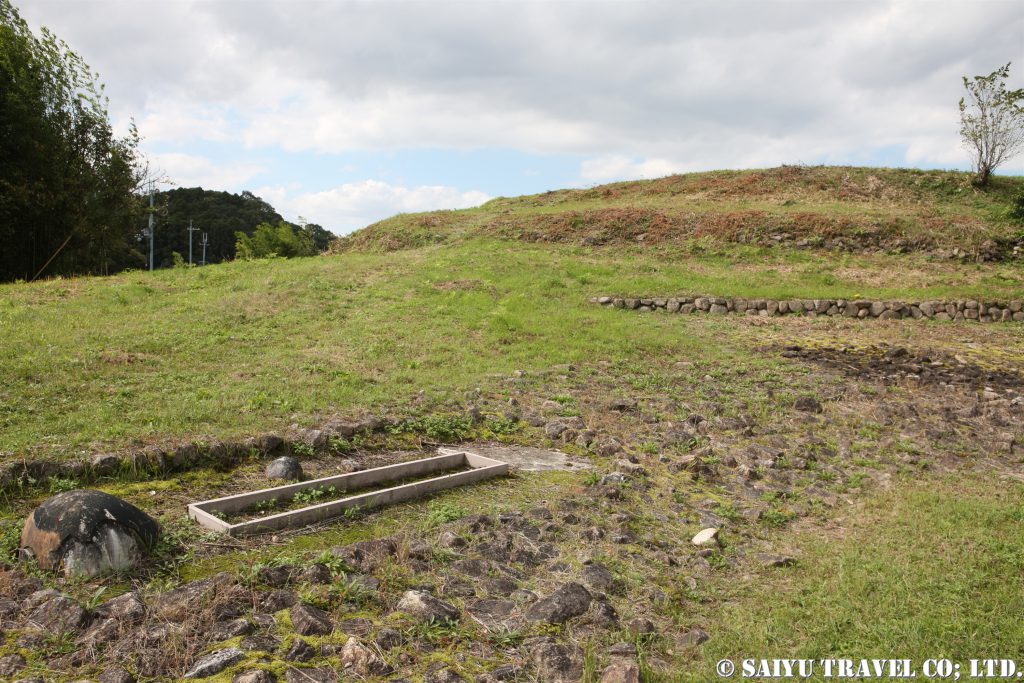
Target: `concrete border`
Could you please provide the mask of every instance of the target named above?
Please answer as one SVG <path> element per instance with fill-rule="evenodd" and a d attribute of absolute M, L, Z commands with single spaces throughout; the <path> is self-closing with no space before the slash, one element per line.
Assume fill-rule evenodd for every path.
<path fill-rule="evenodd" d="M 188 516 L 206 528 L 233 536 L 243 536 L 311 524 L 342 515 L 349 509 L 378 507 L 507 474 L 510 466 L 506 463 L 465 451 L 457 451 L 419 460 L 333 476 L 194 503 L 188 505 Z M 468 471 L 438 476 L 421 481 L 317 504 L 252 520 L 231 524 L 217 517 L 216 512 L 227 513 L 240 511 L 260 501 L 290 499 L 298 491 L 332 485 L 341 491 L 353 491 L 373 485 L 452 469 L 464 466 L 472 468 Z"/>

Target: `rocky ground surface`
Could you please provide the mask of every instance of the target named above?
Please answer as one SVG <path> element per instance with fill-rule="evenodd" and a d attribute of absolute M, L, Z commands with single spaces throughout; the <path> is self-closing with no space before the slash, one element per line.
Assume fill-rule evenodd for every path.
<path fill-rule="evenodd" d="M 473 421 L 505 425 L 510 440 L 562 450 L 593 468 L 565 474 L 538 499 L 509 496 L 482 511 L 461 509 L 428 529 L 400 529 L 343 545 L 318 546 L 313 528 L 305 551 L 254 562 L 264 541 L 211 541 L 157 578 L 71 584 L 11 561 L 0 569 L 0 678 L 25 681 L 90 680 L 104 683 L 189 678 L 243 682 L 376 680 L 441 682 L 472 681 L 639 681 L 641 670 L 671 674 L 687 664 L 714 633 L 699 617 L 715 598 L 709 587 L 752 567 L 779 569 L 800 561 L 786 549 L 786 528 L 798 520 L 813 524 L 872 486 L 888 486 L 898 475 L 929 469 L 974 469 L 1019 478 L 1024 445 L 1024 379 L 1016 363 L 968 344 L 960 355 L 945 348 L 882 343 L 841 345 L 804 340 L 799 344 L 767 344 L 757 352 L 766 365 L 734 366 L 684 359 L 657 363 L 602 361 L 498 378 L 487 390 L 470 391 L 459 408 Z M 313 473 L 370 466 L 415 454 L 386 455 L 384 445 L 366 441 L 358 449 L 306 458 L 304 467 Z M 192 580 L 179 579 L 178 568 L 203 556 L 238 557 L 237 566 Z M 530 490 L 541 475 L 525 473 L 493 486 Z"/>

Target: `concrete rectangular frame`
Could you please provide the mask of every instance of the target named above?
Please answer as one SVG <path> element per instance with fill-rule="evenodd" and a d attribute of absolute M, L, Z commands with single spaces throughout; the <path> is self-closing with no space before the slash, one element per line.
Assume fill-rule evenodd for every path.
<path fill-rule="evenodd" d="M 507 474 L 509 464 L 472 453 L 444 451 L 441 455 L 402 463 L 214 499 L 188 505 L 188 516 L 204 527 L 233 536 L 243 536 L 308 525 L 343 515 L 346 510 L 354 508 L 366 509 L 395 503 Z M 467 466 L 471 469 L 317 504 L 231 525 L 214 514 L 238 512 L 262 501 L 290 499 L 296 493 L 308 489 L 332 486 L 342 492 L 351 491 L 411 477 L 417 477 Z"/>

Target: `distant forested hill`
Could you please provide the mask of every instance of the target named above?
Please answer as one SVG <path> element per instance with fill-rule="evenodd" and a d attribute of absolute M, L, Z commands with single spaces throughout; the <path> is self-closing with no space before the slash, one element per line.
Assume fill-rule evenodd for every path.
<path fill-rule="evenodd" d="M 275 225 L 283 221 L 282 216 L 270 204 L 248 191 L 237 194 L 196 188 L 180 188 L 158 193 L 155 197 L 156 215 L 155 267 L 170 267 L 173 263 L 173 251 L 188 260 L 189 220 L 197 231 L 193 233 L 193 261 L 199 264 L 202 254 L 201 242 L 203 233 L 207 234 L 209 242 L 206 255 L 206 263 L 215 263 L 235 258 L 236 231 L 251 235 L 260 223 L 269 223 Z M 320 251 L 324 251 L 335 236 L 317 224 L 294 225 L 290 223 L 295 229 L 309 232 Z M 148 250 L 148 242 L 143 245 L 143 251 Z"/>

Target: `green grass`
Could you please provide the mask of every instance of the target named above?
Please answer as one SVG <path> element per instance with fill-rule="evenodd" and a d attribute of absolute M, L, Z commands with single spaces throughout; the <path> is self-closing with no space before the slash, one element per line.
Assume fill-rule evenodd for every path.
<path fill-rule="evenodd" d="M 730 322 L 674 316 L 638 316 L 587 304 L 586 298 L 603 293 L 719 292 L 742 296 L 867 296 L 917 298 L 970 294 L 1003 297 L 1019 294 L 1024 276 L 1018 266 L 933 265 L 921 257 L 843 257 L 830 269 L 808 252 L 736 247 L 696 256 L 684 251 L 627 249 L 616 250 L 530 245 L 492 240 L 472 240 L 465 243 L 391 253 L 231 263 L 194 269 L 0 286 L 0 449 L 6 456 L 57 455 L 207 434 L 229 438 L 316 420 L 318 415 L 401 404 L 422 389 L 437 403 L 498 375 L 599 358 L 664 357 L 699 354 L 708 360 L 746 356 Z M 464 426 L 448 422 L 425 425 L 443 439 Z M 709 348 L 703 340 L 709 336 L 723 341 Z"/>
<path fill-rule="evenodd" d="M 768 658 L 909 658 L 919 665 L 927 658 L 948 658 L 967 666 L 968 659 L 1018 657 L 1024 632 L 1020 618 L 1024 605 L 1024 484 L 962 474 L 961 476 L 902 482 L 895 489 L 874 495 L 843 518 L 844 529 L 824 535 L 820 529 L 799 532 L 787 542 L 799 548 L 800 563 L 794 568 L 764 570 L 749 583 L 721 588 L 728 600 L 723 608 L 708 616 L 711 638 L 682 680 L 713 680 L 714 665 L 719 659 Z"/>

